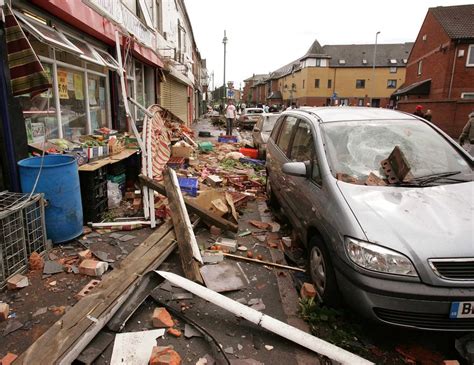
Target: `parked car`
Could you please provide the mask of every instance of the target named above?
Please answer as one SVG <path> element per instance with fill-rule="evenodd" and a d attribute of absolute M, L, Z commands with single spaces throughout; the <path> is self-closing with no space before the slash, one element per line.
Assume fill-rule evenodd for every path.
<path fill-rule="evenodd" d="M 252 134 L 254 148 L 258 149 L 258 155 L 261 160 L 265 159 L 266 147 L 267 141 L 274 126 L 277 120 L 280 116 L 280 113 L 263 113 L 254 126 Z"/>
<path fill-rule="evenodd" d="M 245 108 L 241 114 L 238 120 L 239 127 L 244 128 L 249 128 L 253 127 L 258 120 L 260 114 L 264 113 L 264 109 L 262 108 Z"/>
<path fill-rule="evenodd" d="M 307 245 L 310 275 L 321 298 L 331 305 L 343 299 L 356 310 L 368 318 L 393 325 L 432 330 L 474 331 L 474 204 L 473 159 L 452 139 L 431 123 L 413 115 L 386 109 L 351 107 L 323 107 L 284 111 L 273 130 L 267 144 L 267 193 L 272 206 L 280 204 L 302 241 Z"/>

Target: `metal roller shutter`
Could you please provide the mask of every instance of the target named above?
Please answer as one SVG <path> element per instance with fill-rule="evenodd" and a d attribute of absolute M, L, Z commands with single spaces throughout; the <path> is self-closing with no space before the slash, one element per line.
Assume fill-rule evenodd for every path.
<path fill-rule="evenodd" d="M 170 111 L 183 120 L 186 124 L 188 120 L 188 105 L 187 86 L 183 84 L 178 82 L 174 79 L 168 75 L 165 82 L 161 84 L 161 102 L 163 107 L 170 110 Z"/>

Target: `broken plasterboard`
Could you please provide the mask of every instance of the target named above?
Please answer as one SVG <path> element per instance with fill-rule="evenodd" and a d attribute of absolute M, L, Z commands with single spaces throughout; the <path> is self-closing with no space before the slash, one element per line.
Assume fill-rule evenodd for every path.
<path fill-rule="evenodd" d="M 149 362 L 153 347 L 156 346 L 156 339 L 164 335 L 166 329 L 158 329 L 153 330 L 125 333 L 118 333 L 115 337 L 112 356 L 110 363 L 112 365 L 121 365 L 125 364 L 142 365 L 147 365 Z"/>
<path fill-rule="evenodd" d="M 212 265 L 206 265 L 201 267 L 200 271 L 207 288 L 208 288 L 217 292 L 221 292 L 239 290 L 246 287 L 249 283 L 249 281 L 239 264 L 232 262 L 227 262 L 226 261 Z"/>

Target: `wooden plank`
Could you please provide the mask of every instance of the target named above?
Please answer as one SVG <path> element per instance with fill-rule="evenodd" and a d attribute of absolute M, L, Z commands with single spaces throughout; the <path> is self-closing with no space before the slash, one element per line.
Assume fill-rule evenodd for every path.
<path fill-rule="evenodd" d="M 17 359 L 16 364 L 43 364 L 70 363 L 74 360 L 119 308 L 122 304 L 139 284 L 143 275 L 161 263 L 176 246 L 175 237 L 171 222 L 167 222 L 150 235 L 145 241 L 126 257 L 112 272 L 105 276 L 95 291 L 82 299 L 70 310 L 56 322 L 34 343 Z"/>
<path fill-rule="evenodd" d="M 223 218 L 201 207 L 197 204 L 188 198 L 184 197 L 186 207 L 190 213 L 196 214 L 206 221 L 218 227 L 235 232 L 239 231 L 238 230 L 238 225 Z M 156 181 L 147 177 L 141 174 L 139 177 L 142 184 L 143 184 L 163 195 L 167 196 L 166 190 L 164 186 Z"/>
<path fill-rule="evenodd" d="M 86 172 L 94 171 L 100 168 L 109 164 L 110 162 L 110 160 L 107 156 L 106 158 L 91 162 L 90 163 L 79 166 L 78 170 L 81 171 L 88 171 Z"/>
<path fill-rule="evenodd" d="M 202 278 L 200 273 L 198 259 L 202 264 L 202 259 L 199 250 L 184 202 L 177 180 L 176 173 L 169 167 L 164 169 L 163 174 L 164 182 L 171 212 L 171 216 L 175 233 L 177 238 L 182 269 L 186 277 L 190 280 L 197 282 L 202 283 Z"/>
<path fill-rule="evenodd" d="M 136 149 L 126 149 L 121 152 L 117 154 L 109 156 L 109 157 L 111 161 L 110 163 L 114 163 L 125 159 L 137 153 L 139 151 Z"/>

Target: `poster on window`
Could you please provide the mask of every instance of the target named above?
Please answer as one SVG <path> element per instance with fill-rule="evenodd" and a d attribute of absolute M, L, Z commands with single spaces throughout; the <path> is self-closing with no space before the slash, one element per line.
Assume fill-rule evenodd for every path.
<path fill-rule="evenodd" d="M 96 94 L 96 80 L 90 79 L 88 81 L 89 105 L 93 106 L 97 105 Z"/>
<path fill-rule="evenodd" d="M 83 85 L 83 80 L 82 75 L 78 74 L 74 74 L 74 86 L 75 96 L 77 100 L 84 100 Z"/>
<path fill-rule="evenodd" d="M 68 72 L 67 75 L 68 90 L 70 91 L 74 91 L 74 76 L 75 74 Z"/>
<path fill-rule="evenodd" d="M 58 83 L 59 95 L 60 99 L 69 99 L 68 90 L 68 73 L 65 71 L 58 71 Z"/>

